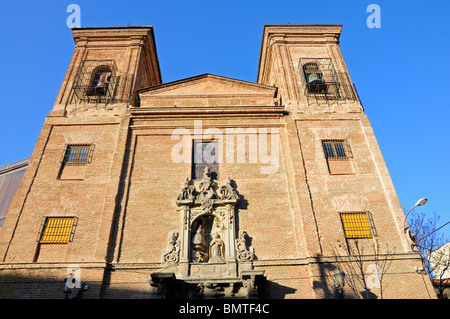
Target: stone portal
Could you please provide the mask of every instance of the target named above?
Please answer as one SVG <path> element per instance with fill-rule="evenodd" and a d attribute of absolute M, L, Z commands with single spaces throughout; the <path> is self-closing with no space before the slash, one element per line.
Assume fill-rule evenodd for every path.
<path fill-rule="evenodd" d="M 210 170 L 206 167 L 202 180 L 198 182 L 196 186 L 187 177 L 176 201 L 180 215 L 180 232 L 173 231 L 169 233 L 168 247 L 163 252 L 162 261 L 163 271 L 151 274 L 151 282 L 156 298 L 255 298 L 264 296 L 265 279 L 263 271 L 253 269 L 254 250 L 248 244 L 248 237 L 245 231 L 237 232 L 236 217 L 239 201 L 239 196 L 231 184 L 232 180 L 228 177 L 220 189 L 212 179 Z M 219 195 L 215 192 L 219 189 Z"/>

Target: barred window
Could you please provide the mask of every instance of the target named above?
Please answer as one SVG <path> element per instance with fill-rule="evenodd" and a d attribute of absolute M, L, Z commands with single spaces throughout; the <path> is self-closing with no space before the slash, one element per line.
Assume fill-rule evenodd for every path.
<path fill-rule="evenodd" d="M 211 171 L 211 176 L 214 180 L 218 178 L 218 145 L 217 141 L 200 141 L 194 141 L 193 150 L 193 162 L 192 177 L 194 180 L 203 178 L 203 173 L 205 168 L 209 167 Z"/>
<path fill-rule="evenodd" d="M 91 162 L 94 148 L 94 144 L 73 144 L 71 145 L 66 145 L 63 156 L 61 162 L 67 165 L 84 165 Z"/>
<path fill-rule="evenodd" d="M 46 217 L 44 223 L 41 228 L 39 239 L 39 244 L 64 244 L 68 243 L 72 241 L 74 231 L 76 224 L 76 217 Z"/>
<path fill-rule="evenodd" d="M 353 157 L 352 156 L 352 155 L 348 140 L 322 140 L 322 144 L 325 156 L 328 160 L 347 160 Z"/>
<path fill-rule="evenodd" d="M 369 212 L 349 212 L 347 213 L 340 213 L 340 216 L 344 231 L 346 239 L 356 239 L 371 238 L 376 235 L 375 230 L 371 216 Z"/>

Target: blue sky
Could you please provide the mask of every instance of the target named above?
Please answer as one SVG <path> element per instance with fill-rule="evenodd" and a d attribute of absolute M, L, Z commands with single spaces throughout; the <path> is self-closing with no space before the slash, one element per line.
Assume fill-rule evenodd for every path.
<path fill-rule="evenodd" d="M 0 63 L 0 91 L 2 100 L 0 123 L 0 166 L 29 157 L 32 152 L 45 118 L 52 107 L 71 58 L 74 46 L 71 32 L 66 23 L 68 15 L 67 6 L 72 3 L 81 6 L 81 27 L 97 26 L 153 25 L 163 81 L 167 82 L 205 73 L 210 73 L 255 82 L 256 79 L 263 24 L 342 24 L 341 50 L 373 128 L 402 205 L 407 211 L 420 197 L 428 197 L 428 203 L 416 210 L 441 215 L 441 225 L 450 220 L 449 200 L 450 189 L 445 183 L 450 180 L 450 111 L 447 93 L 449 94 L 450 0 L 408 1 L 354 0 L 290 1 L 234 1 L 96 1 L 8 1 L 1 4 L 0 34 L 1 38 Z M 379 4 L 381 11 L 381 29 L 371 29 L 366 26 L 367 6 L 372 3 Z M 450 235 L 450 224 L 441 230 Z"/>

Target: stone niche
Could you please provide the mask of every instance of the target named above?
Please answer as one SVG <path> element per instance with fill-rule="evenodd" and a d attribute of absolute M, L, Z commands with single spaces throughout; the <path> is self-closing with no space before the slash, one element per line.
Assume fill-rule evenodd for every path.
<path fill-rule="evenodd" d="M 156 298 L 253 298 L 264 297 L 265 281 L 264 270 L 253 270 L 254 253 L 253 248 L 249 246 L 248 237 L 245 231 L 237 231 L 236 214 L 240 198 L 231 184 L 231 180 L 227 178 L 224 185 L 219 188 L 211 178 L 211 171 L 206 166 L 202 180 L 195 187 L 187 177 L 176 201 L 180 217 L 180 230 L 169 232 L 168 246 L 162 253 L 162 271 L 151 274 L 150 283 Z"/>

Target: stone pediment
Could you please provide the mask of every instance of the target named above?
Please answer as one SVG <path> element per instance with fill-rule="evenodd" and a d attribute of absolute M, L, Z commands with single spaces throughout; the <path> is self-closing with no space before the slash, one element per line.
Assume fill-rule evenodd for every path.
<path fill-rule="evenodd" d="M 197 107 L 232 106 L 271 106 L 278 105 L 276 98 L 278 88 L 265 85 L 208 74 L 197 76 L 151 87 L 139 90 L 140 107 Z"/>

